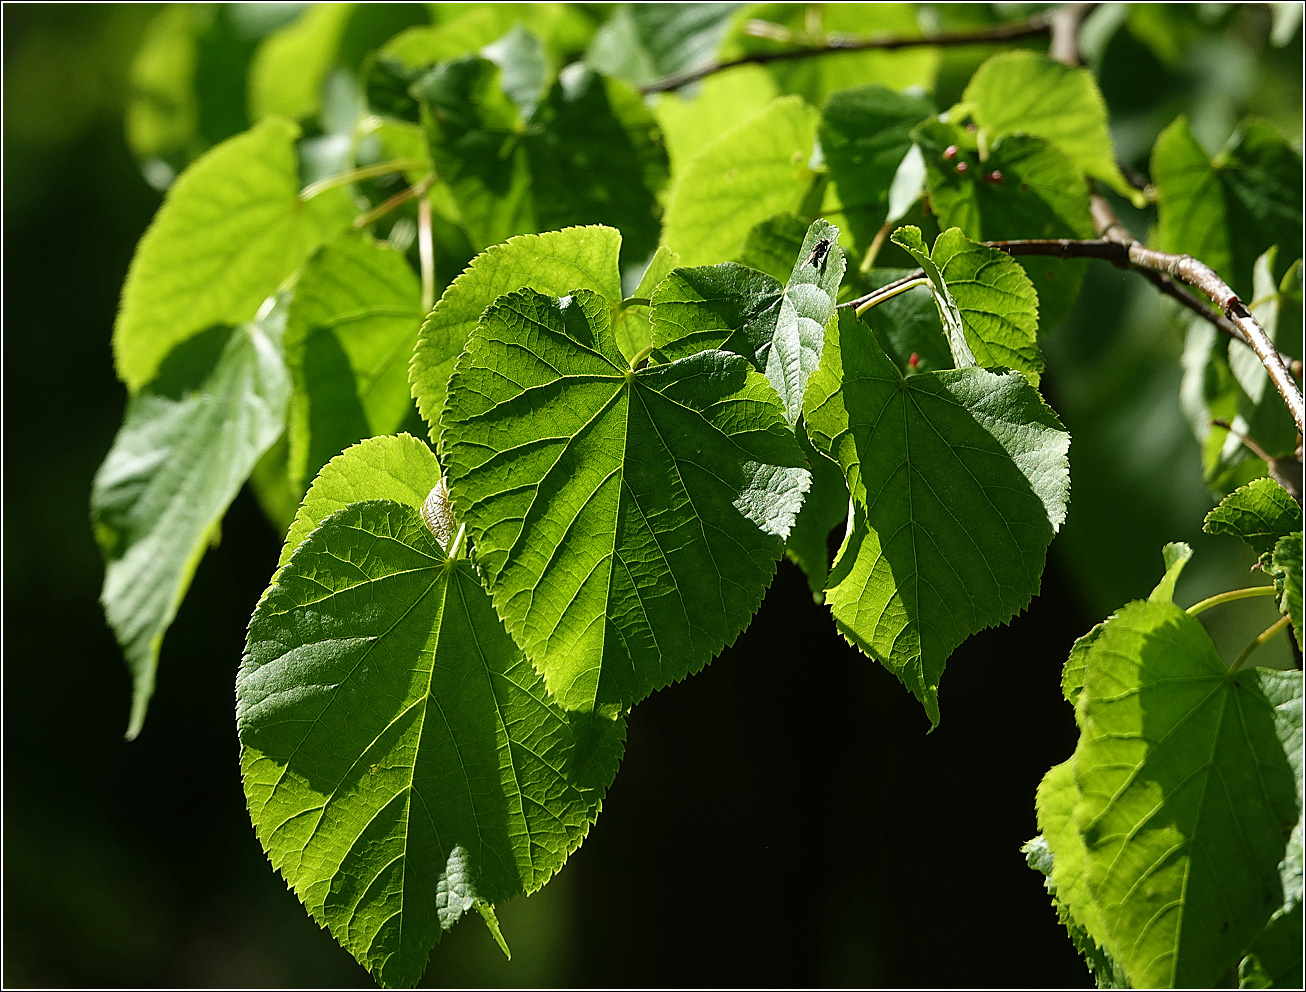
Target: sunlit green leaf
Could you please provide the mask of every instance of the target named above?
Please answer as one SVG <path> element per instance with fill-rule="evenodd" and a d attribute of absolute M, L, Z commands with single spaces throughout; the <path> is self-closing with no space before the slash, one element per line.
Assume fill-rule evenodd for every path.
<path fill-rule="evenodd" d="M 210 151 L 178 178 L 139 244 L 129 270 L 114 331 L 114 355 L 119 376 L 134 393 L 150 380 L 172 348 L 215 323 L 233 324 L 252 318 L 265 299 L 321 244 L 348 225 L 354 212 L 345 190 L 332 189 L 308 201 L 301 201 L 294 142 L 298 129 L 284 120 L 272 118 Z"/>
<path fill-rule="evenodd" d="M 775 100 L 762 114 L 723 133 L 684 166 L 670 194 L 663 235 L 664 243 L 679 254 L 683 265 L 711 264 L 738 254 L 752 226 L 777 214 L 798 211 L 816 176 L 809 165 L 815 143 L 817 116 L 814 110 L 795 97 Z"/>
<path fill-rule="evenodd" d="M 254 613 L 236 687 L 243 784 L 255 829 L 270 859 L 316 918 L 385 986 L 413 986 L 425 970 L 431 948 L 464 913 L 539 889 L 582 842 L 619 763 L 624 721 L 569 717 L 550 700 L 539 677 L 504 629 L 468 560 L 450 561 L 413 506 L 376 500 L 352 504 L 325 519 L 280 570 Z"/>
<path fill-rule="evenodd" d="M 820 219 L 811 225 L 783 286 L 766 275 L 733 263 L 674 271 L 656 291 L 651 319 L 654 352 L 661 361 L 673 361 L 707 349 L 718 348 L 745 356 L 770 380 L 784 403 L 787 419 L 794 424 L 799 417 L 807 381 L 819 362 L 824 325 L 831 319 L 846 263 L 838 244 L 838 229 Z"/>
<path fill-rule="evenodd" d="M 742 65 L 706 77 L 696 88 L 661 94 L 653 105 L 654 113 L 662 129 L 674 177 L 678 177 L 697 152 L 720 137 L 723 133 L 758 115 L 780 94 L 771 76 L 759 65 Z"/>
<path fill-rule="evenodd" d="M 993 56 L 975 72 L 961 100 L 977 124 L 995 138 L 1011 134 L 1025 134 L 1043 138 L 1069 157 L 1080 169 L 1126 195 L 1134 193 L 1119 171 L 1109 128 L 1106 104 L 1091 72 L 1059 62 L 1035 52 L 1013 51 Z"/>
<path fill-rule="evenodd" d="M 440 445 L 455 509 L 467 526 L 496 608 L 562 705 L 573 711 L 627 706 L 699 669 L 737 635 L 760 603 L 811 478 L 773 387 L 740 356 L 710 350 L 673 363 L 631 371 L 612 336 L 609 303 L 589 290 L 558 299 L 527 290 L 501 298 L 484 314 L 450 380 Z"/>
<path fill-rule="evenodd" d="M 437 436 L 439 417 L 444 404 L 446 388 L 454 363 L 484 310 L 500 295 L 525 288 L 560 297 L 576 288 L 594 289 L 616 305 L 622 297 L 618 260 L 622 236 L 614 229 L 594 226 L 516 237 L 477 256 L 463 273 L 452 282 L 422 325 L 410 371 L 411 388 L 422 416 L 431 427 L 432 440 Z"/>
<path fill-rule="evenodd" d="M 101 601 L 132 673 L 133 695 L 128 738 L 139 734 L 154 687 L 161 643 L 217 525 L 259 458 L 284 430 L 290 383 L 278 347 L 279 328 L 248 324 L 233 329 L 217 327 L 182 342 L 161 365 L 156 376 L 129 401 L 123 424 L 94 481 L 91 500 L 93 525 L 106 566 Z"/>
<path fill-rule="evenodd" d="M 367 500 L 384 499 L 420 508 L 441 477 L 438 463 L 427 443 L 406 434 L 394 436 L 374 437 L 353 445 L 333 458 L 320 471 L 300 503 L 284 542 L 278 566 L 285 565 L 291 555 L 315 528 L 330 515 L 350 504 Z"/>
<path fill-rule="evenodd" d="M 1099 932 L 1095 908 L 1081 880 L 1084 852 L 1082 841 L 1077 834 L 1067 828 L 1078 800 L 1071 761 L 1052 767 L 1038 787 L 1036 805 L 1040 835 L 1025 848 L 1028 863 L 1045 876 L 1044 883 L 1062 922 L 1099 988 L 1129 988 L 1123 968 L 1094 940 L 1084 920 L 1091 921 L 1093 932 Z M 1058 848 L 1054 856 L 1047 840 L 1048 835 L 1057 838 Z"/>
<path fill-rule="evenodd" d="M 1073 864 L 1061 865 L 1061 844 L 1084 847 L 1081 882 L 1097 916 L 1084 921 L 1091 935 L 1124 967 L 1134 987 L 1209 987 L 1238 962 L 1242 951 L 1285 900 L 1279 870 L 1288 833 L 1299 817 L 1297 790 L 1281 733 L 1289 723 L 1277 709 L 1301 710 L 1301 673 L 1248 669 L 1229 674 L 1201 623 L 1170 603 L 1131 603 L 1107 622 L 1089 650 L 1078 708 L 1082 736 L 1072 761 L 1078 797 L 1071 820 L 1062 830 L 1044 830 L 1058 861 L 1053 877 L 1059 888 Z"/>
<path fill-rule="evenodd" d="M 412 407 L 408 378 L 408 365 L 423 315 L 418 279 L 402 255 L 364 237 L 352 236 L 333 242 L 310 260 L 297 284 L 289 309 L 285 341 L 286 360 L 295 388 L 289 417 L 291 482 L 301 493 L 320 467 L 345 447 L 364 438 L 396 431 Z"/>
<path fill-rule="evenodd" d="M 828 582 L 827 595 L 837 626 L 852 643 L 887 667 L 920 699 L 933 725 L 938 723 L 938 685 L 947 656 L 971 633 L 1008 620 L 1026 605 L 1039 587 L 1046 548 L 1065 515 L 1069 484 L 1066 456 L 1070 438 L 1023 374 L 966 368 L 903 377 L 880 348 L 870 330 L 844 310 L 828 329 L 820 367 L 810 380 L 804 410 L 808 434 L 816 448 L 837 460 L 848 479 L 854 517 Z"/>

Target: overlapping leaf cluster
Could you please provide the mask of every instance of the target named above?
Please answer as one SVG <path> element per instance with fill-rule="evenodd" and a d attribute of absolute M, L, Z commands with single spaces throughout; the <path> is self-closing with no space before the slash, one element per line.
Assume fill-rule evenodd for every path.
<path fill-rule="evenodd" d="M 936 725 L 944 662 L 970 634 L 1013 618 L 1038 591 L 1048 544 L 1067 515 L 1069 435 L 1037 391 L 1044 364 L 1038 336 L 1067 314 L 1083 274 L 1074 262 L 1011 258 L 984 240 L 1090 236 L 1089 181 L 1131 193 L 1115 162 L 1104 104 L 1091 75 L 1022 50 L 987 59 L 951 109 L 928 96 L 941 60 L 931 47 L 734 67 L 679 91 L 643 97 L 636 87 L 719 60 L 790 44 L 814 24 L 794 8 L 743 11 L 743 5 L 617 5 L 614 11 L 552 4 L 316 5 L 297 18 L 171 8 L 158 18 L 134 70 L 142 92 L 128 131 L 151 180 L 171 187 L 131 266 L 113 339 L 116 367 L 132 395 L 123 428 L 96 481 L 92 512 L 106 563 L 105 608 L 134 673 L 133 736 L 146 716 L 164 633 L 227 506 L 247 478 L 286 538 L 275 576 L 254 613 L 236 687 L 242 771 L 253 824 L 270 859 L 314 916 L 385 985 L 415 985 L 440 934 L 474 908 L 506 952 L 493 907 L 542 886 L 584 839 L 620 763 L 629 708 L 705 666 L 750 623 L 783 554 L 797 563 L 849 642 L 896 674 Z M 1155 793 L 1184 838 L 1218 836 L 1235 801 L 1266 800 L 1246 868 L 1280 921 L 1300 917 L 1300 827 L 1295 904 L 1270 880 L 1274 830 L 1296 815 L 1276 753 L 1295 717 L 1300 765 L 1300 692 L 1286 675 L 1224 676 L 1169 596 L 1094 628 L 1066 665 L 1087 745 L 1044 784 L 1037 857 L 1072 934 L 1104 975 L 1163 984 L 1209 976 L 1210 960 L 1121 950 L 1137 930 L 1169 934 L 1223 962 L 1234 948 L 1263 973 L 1279 967 L 1262 912 L 1240 907 L 1216 942 L 1185 907 L 1155 925 L 1112 866 L 1124 823 Z M 1165 625 L 1177 628 L 1199 718 L 1181 724 L 1193 747 L 1251 748 L 1269 777 L 1217 807 L 1182 790 L 1211 770 L 1170 740 L 1172 704 L 1146 723 L 1110 692 L 1126 678 L 1154 692 Z M 1253 127 L 1213 169 L 1235 208 L 1300 228 L 1300 197 L 1246 178 L 1293 164 L 1272 135 Z M 1211 520 L 1257 541 L 1284 610 L 1300 626 L 1300 520 L 1248 530 L 1259 501 Z M 1219 260 L 1240 272 L 1250 258 L 1285 328 L 1300 304 L 1298 265 L 1238 241 Z M 1172 181 L 1159 161 L 1163 241 L 1181 251 L 1203 238 L 1176 221 L 1206 188 Z M 1165 773 L 1158 788 L 1103 782 L 1122 766 L 1097 752 L 1128 738 L 1130 762 Z M 1243 427 L 1270 406 L 1262 382 L 1229 353 Z M 222 104 L 205 87 L 218 50 L 237 68 L 240 107 Z M 906 289 L 859 318 L 842 301 L 892 282 Z M 916 14 L 904 4 L 878 10 L 877 29 L 919 34 Z M 864 27 L 854 4 L 824 10 L 826 33 Z M 1236 734 L 1222 715 L 1246 688 Z M 1099 642 L 1109 646 L 1126 673 L 1098 663 Z M 1127 798 L 1089 809 L 1104 788 Z"/>

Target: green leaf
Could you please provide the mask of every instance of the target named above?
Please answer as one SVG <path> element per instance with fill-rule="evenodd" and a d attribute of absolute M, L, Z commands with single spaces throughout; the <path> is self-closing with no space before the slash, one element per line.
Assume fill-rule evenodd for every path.
<path fill-rule="evenodd" d="M 1248 956 L 1239 965 L 1239 988 L 1295 988 L 1303 985 L 1303 948 L 1302 944 L 1303 912 L 1301 903 L 1296 903 L 1291 910 L 1275 916 L 1252 945 Z"/>
<path fill-rule="evenodd" d="M 1054 145 L 1087 174 L 1101 180 L 1126 196 L 1136 195 L 1119 171 L 1110 133 L 1106 103 L 1090 70 L 1060 63 L 1033 51 L 1010 51 L 992 57 L 974 73 L 961 99 L 976 123 L 994 138 L 1020 133 L 1039 137 Z"/>
<path fill-rule="evenodd" d="M 441 182 L 452 191 L 474 244 L 483 247 L 503 240 L 510 235 L 538 229 L 530 187 L 530 166 L 521 148 L 524 124 L 517 106 L 500 86 L 500 68 L 488 59 L 469 55 L 438 64 L 413 87 L 413 92 L 422 102 L 433 167 Z"/>
<path fill-rule="evenodd" d="M 497 610 L 562 705 L 571 711 L 630 706 L 655 690 L 697 671 L 738 634 L 760 603 L 811 478 L 772 386 L 741 357 L 711 350 L 674 363 L 631 371 L 612 335 L 608 304 L 596 293 L 582 290 L 560 300 L 527 290 L 501 298 L 487 310 L 455 368 L 442 420 L 441 452 L 456 513 L 466 525 Z"/>
<path fill-rule="evenodd" d="M 809 224 L 794 214 L 781 214 L 761 222 L 750 229 L 737 262 L 767 274 L 780 281 L 786 281 L 791 273 L 795 258 L 801 254 Z"/>
<path fill-rule="evenodd" d="M 1303 535 L 1300 530 L 1278 540 L 1274 547 L 1269 571 L 1275 578 L 1280 612 L 1290 618 L 1295 637 L 1300 648 L 1303 617 Z"/>
<path fill-rule="evenodd" d="M 662 129 L 674 177 L 678 177 L 696 153 L 727 131 L 760 114 L 780 94 L 772 78 L 761 66 L 742 65 L 706 77 L 698 86 L 658 95 L 652 109 Z"/>
<path fill-rule="evenodd" d="M 1193 553 L 1192 548 L 1184 542 L 1174 542 L 1164 546 L 1162 553 L 1165 569 L 1163 577 L 1149 596 L 1149 601 L 1158 602 L 1173 603 L 1176 584 L 1183 570 Z"/>
<path fill-rule="evenodd" d="M 884 87 L 871 85 L 838 92 L 827 101 L 823 109 L 819 133 L 821 146 L 856 244 L 860 247 L 869 246 L 889 216 L 890 192 L 904 159 L 913 146 L 911 132 L 916 126 L 936 112 L 933 103 L 927 97 L 893 91 Z"/>
<path fill-rule="evenodd" d="M 651 317 L 654 354 L 665 363 L 708 349 L 720 348 L 747 357 L 772 383 L 784 403 L 787 418 L 792 425 L 798 419 L 807 382 L 820 359 L 823 328 L 834 314 L 838 290 L 846 264 L 838 243 L 838 229 L 820 219 L 809 228 L 784 286 L 762 273 L 731 263 L 674 271 L 655 292 Z M 819 243 L 825 246 L 819 258 L 814 254 Z"/>
<path fill-rule="evenodd" d="M 930 203 L 942 230 L 955 226 L 974 241 L 1044 238 L 1084 239 L 1094 237 L 1087 185 L 1079 168 L 1064 154 L 1041 138 L 1017 134 L 997 139 L 982 155 L 977 144 L 977 135 L 956 124 L 931 119 L 913 131 L 924 158 Z M 1027 256 L 1018 259 L 1037 291 L 1045 332 L 1067 316 L 1083 279 L 1084 261 Z"/>
<path fill-rule="evenodd" d="M 1250 299 L 1254 288 L 1253 269 L 1256 259 L 1272 245 L 1299 246 L 1302 226 L 1301 157 L 1270 124 L 1253 120 L 1244 123 L 1213 161 L 1196 141 L 1185 118 L 1179 117 L 1159 136 L 1152 152 L 1151 171 L 1157 194 L 1157 227 L 1153 245 L 1163 251 L 1191 254 L 1216 270 L 1244 300 Z"/>
<path fill-rule="evenodd" d="M 412 392 L 422 416 L 431 427 L 431 438 L 435 440 L 449 377 L 467 339 L 486 308 L 500 295 L 525 288 L 560 297 L 574 288 L 594 289 L 615 305 L 622 297 L 618 260 L 622 236 L 611 228 L 592 226 L 513 238 L 478 255 L 463 273 L 452 282 L 422 325 L 410 370 Z"/>
<path fill-rule="evenodd" d="M 908 227 L 897 230 L 891 239 L 910 254 L 927 273 L 956 367 L 1006 367 L 1025 372 L 1036 385 L 1044 364 L 1037 344 L 1038 322 L 1038 300 L 1033 287 L 1018 263 L 1003 252 L 972 242 L 956 228 L 946 230 L 936 239 L 932 253 L 927 255 L 918 228 Z"/>
<path fill-rule="evenodd" d="M 586 55 L 586 62 L 599 72 L 620 78 L 636 86 L 695 69 L 710 61 L 734 15 L 744 4 L 736 3 L 636 4 L 618 4 L 612 16 L 597 32 Z"/>
<path fill-rule="evenodd" d="M 294 145 L 298 128 L 283 120 L 272 118 L 210 151 L 179 177 L 138 245 L 127 276 L 113 338 L 115 361 L 119 376 L 133 393 L 153 378 L 165 356 L 179 344 L 216 323 L 234 324 L 252 318 L 265 299 L 321 244 L 348 225 L 354 212 L 346 191 L 334 188 L 306 202 L 299 198 L 298 169 Z"/>
<path fill-rule="evenodd" d="M 514 234 L 588 223 L 608 224 L 621 230 L 631 259 L 644 259 L 653 253 L 659 236 L 655 194 L 666 182 L 667 162 L 652 115 L 644 108 L 638 94 L 618 80 L 605 79 L 579 65 L 565 70 L 533 113 L 525 120 L 501 87 L 499 68 L 486 59 L 468 56 L 435 66 L 413 89 L 426 105 L 432 158 L 436 172 L 454 192 L 474 243 L 486 247 Z"/>
<path fill-rule="evenodd" d="M 627 262 L 643 262 L 657 249 L 661 229 L 657 196 L 668 181 L 668 160 L 654 119 L 635 90 L 619 80 L 606 79 L 581 66 L 566 68 L 532 118 L 524 143 L 530 166 L 539 223 L 546 230 L 581 224 L 604 224 L 620 229 Z"/>
<path fill-rule="evenodd" d="M 1029 866 L 1043 874 L 1045 887 L 1051 896 L 1060 921 L 1066 928 L 1072 942 L 1081 955 L 1099 988 L 1129 988 L 1128 981 L 1121 966 L 1093 939 L 1082 919 L 1096 920 L 1095 910 L 1082 884 L 1081 874 L 1084 852 L 1082 840 L 1076 845 L 1077 835 L 1066 829 L 1078 798 L 1071 761 L 1052 767 L 1038 787 L 1036 802 L 1039 828 L 1043 833 L 1024 848 Z M 1045 835 L 1057 837 L 1059 844 L 1058 852 L 1053 854 Z"/>
<path fill-rule="evenodd" d="M 283 432 L 290 384 L 276 343 L 269 336 L 279 336 L 274 314 L 265 326 L 250 323 L 234 329 L 217 327 L 182 342 L 161 365 L 155 378 L 129 400 L 123 423 L 93 483 L 91 502 L 92 522 L 106 567 L 101 601 L 133 676 L 133 701 L 127 737 L 139 734 L 153 690 L 163 636 L 174 618 L 199 561 L 226 510 L 262 454 Z"/>
<path fill-rule="evenodd" d="M 1208 534 L 1225 534 L 1239 537 L 1248 543 L 1257 554 L 1263 556 L 1270 553 L 1279 539 L 1295 531 L 1301 531 L 1303 524 L 1302 508 L 1281 485 L 1268 478 L 1260 478 L 1240 488 L 1226 497 L 1206 515 L 1202 528 Z"/>
<path fill-rule="evenodd" d="M 1084 920 L 1090 934 L 1124 967 L 1134 987 L 1209 987 L 1215 985 L 1284 900 L 1279 868 L 1288 832 L 1299 816 L 1297 788 L 1281 735 L 1286 722 L 1275 709 L 1301 707 L 1301 673 L 1252 669 L 1229 673 L 1200 622 L 1168 602 L 1136 602 L 1125 607 L 1107 623 L 1089 653 L 1078 709 L 1082 735 L 1072 760 L 1078 797 L 1070 824 L 1046 835 L 1059 863 L 1053 877 L 1061 887 L 1061 843 L 1084 846 L 1081 880 L 1095 908 L 1096 920 Z"/>
<path fill-rule="evenodd" d="M 482 49 L 519 27 L 542 40 L 550 65 L 559 65 L 570 61 L 586 47 L 593 32 L 593 19 L 575 5 L 566 3 L 495 3 L 491 4 L 446 4 L 431 12 L 439 23 L 411 28 L 396 35 L 381 48 L 380 56 L 397 60 L 406 69 L 423 68 Z"/>
<path fill-rule="evenodd" d="M 250 69 L 249 84 L 250 118 L 256 122 L 270 115 L 302 120 L 315 116 L 321 107 L 323 86 L 330 71 L 334 67 L 346 28 L 357 5 L 352 3 L 329 3 L 310 6 L 294 23 L 270 36 L 259 46 Z"/>
<path fill-rule="evenodd" d="M 798 212 L 816 175 L 809 166 L 815 144 L 817 113 L 796 97 L 777 99 L 762 114 L 721 134 L 686 164 L 671 190 L 662 241 L 680 255 L 682 264 L 693 266 L 718 262 L 738 254 L 752 226 L 779 213 Z"/>
<path fill-rule="evenodd" d="M 921 700 L 933 725 L 938 723 L 937 687 L 948 655 L 971 633 L 1012 618 L 1038 589 L 1047 545 L 1064 519 L 1069 489 L 1067 433 L 1023 374 L 970 368 L 919 374 L 903 378 L 864 325 L 843 310 L 827 330 L 821 365 L 810 382 L 803 412 L 813 446 L 836 460 L 847 476 L 854 517 L 828 582 L 827 595 L 837 626 L 849 641 L 886 666 Z"/>
<path fill-rule="evenodd" d="M 293 554 L 255 609 L 237 682 L 237 714 L 243 783 L 254 827 L 270 859 L 316 919 L 385 986 L 414 986 L 426 968 L 431 947 L 469 909 L 538 890 L 584 839 L 620 760 L 624 721 L 592 717 L 574 721 L 548 698 L 541 680 L 502 627 L 468 560 L 450 561 L 413 507 L 379 500 L 353 504 L 328 517 Z"/>
<path fill-rule="evenodd" d="M 518 24 L 501 38 L 483 48 L 481 54 L 500 67 L 502 89 L 516 105 L 523 117 L 529 117 L 540 101 L 549 72 L 543 48 L 538 38 Z"/>
<path fill-rule="evenodd" d="M 291 484 L 301 493 L 322 465 L 350 444 L 365 438 L 394 432 L 412 409 L 407 367 L 423 317 L 418 279 L 401 254 L 364 236 L 351 235 L 331 243 L 310 259 L 296 287 L 289 310 L 285 340 L 286 360 L 294 386 L 289 423 Z"/>
<path fill-rule="evenodd" d="M 332 458 L 320 471 L 300 503 L 283 545 L 278 566 L 285 566 L 292 554 L 316 527 L 330 515 L 350 504 L 367 500 L 384 499 L 420 508 L 441 479 L 439 464 L 427 443 L 405 434 L 395 436 L 371 438 L 354 445 Z"/>
<path fill-rule="evenodd" d="M 802 420 L 797 423 L 798 439 L 812 476 L 812 483 L 786 543 L 786 555 L 804 571 L 815 602 L 823 602 L 831 563 L 831 556 L 828 549 L 828 539 L 832 530 L 847 521 L 849 513 L 849 497 L 847 484 L 838 465 L 813 447 L 807 436 Z"/>
<path fill-rule="evenodd" d="M 614 333 L 622 353 L 629 361 L 634 361 L 643 350 L 651 345 L 652 335 L 650 324 L 651 300 L 657 287 L 678 264 L 678 256 L 664 246 L 659 246 L 643 273 L 639 282 L 614 318 Z"/>

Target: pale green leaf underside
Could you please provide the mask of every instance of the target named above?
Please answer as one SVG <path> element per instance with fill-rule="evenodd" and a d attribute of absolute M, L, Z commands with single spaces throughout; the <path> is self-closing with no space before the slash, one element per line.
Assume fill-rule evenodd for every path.
<path fill-rule="evenodd" d="M 971 633 L 1005 621 L 1024 608 L 1038 589 L 1048 543 L 1064 519 L 1070 486 L 1066 454 L 1070 438 L 1023 374 L 968 368 L 902 377 L 866 327 L 841 310 L 841 321 L 827 329 L 823 362 L 809 384 L 804 416 L 812 443 L 842 466 L 853 498 L 853 522 L 830 575 L 826 598 L 840 629 L 851 642 L 890 668 L 921 701 L 933 724 L 938 722 L 937 690 L 947 656 Z"/>
<path fill-rule="evenodd" d="M 653 691 L 700 669 L 742 630 L 760 602 L 810 480 L 801 454 L 772 386 L 741 357 L 711 350 L 674 363 L 630 371 L 612 334 L 608 302 L 589 290 L 559 299 L 525 290 L 502 298 L 485 313 L 451 379 L 440 439 L 447 481 L 459 520 L 465 523 L 496 608 L 563 706 L 574 710 L 632 705 Z"/>
<path fill-rule="evenodd" d="M 353 235 L 334 241 L 311 258 L 298 281 L 289 307 L 285 340 L 286 361 L 295 387 L 288 426 L 290 448 L 289 475 L 296 492 L 302 492 L 318 469 L 347 446 L 362 439 L 395 431 L 412 408 L 408 377 L 408 365 L 423 315 L 418 278 L 402 255 L 363 236 Z"/>
<path fill-rule="evenodd" d="M 784 403 L 787 420 L 797 423 L 808 379 L 819 363 L 824 327 L 834 313 L 838 289 L 845 270 L 845 259 L 838 245 L 838 229 L 820 219 L 809 228 L 785 286 L 768 276 L 734 263 L 674 271 L 655 292 L 651 317 L 654 353 L 661 361 L 672 361 L 708 349 L 722 349 L 742 355 L 767 376 Z M 817 259 L 812 255 L 817 245 L 824 241 L 827 250 Z"/>
<path fill-rule="evenodd" d="M 352 503 L 368 500 L 386 499 L 419 509 L 441 477 L 438 461 L 429 446 L 423 441 L 406 434 L 370 438 L 350 447 L 323 466 L 302 500 L 287 534 L 277 567 L 284 566 L 294 551 L 326 517 Z"/>
<path fill-rule="evenodd" d="M 283 119 L 269 118 L 249 131 L 230 139 L 200 158 L 178 178 L 136 250 L 128 273 L 113 338 L 116 369 L 132 393 L 149 381 L 174 346 L 214 324 L 233 324 L 253 318 L 260 306 L 315 248 L 349 223 L 353 209 L 344 189 L 331 190 L 307 202 L 300 200 L 297 156 L 294 143 L 299 129 Z"/>
<path fill-rule="evenodd" d="M 670 194 L 662 239 L 687 266 L 711 264 L 738 254 L 752 226 L 774 215 L 798 210 L 814 176 L 809 164 L 815 142 L 817 114 L 798 97 L 779 98 L 756 117 L 724 133 L 702 149 L 684 167 Z"/>
<path fill-rule="evenodd" d="M 588 717 L 578 723 L 548 698 L 541 680 L 504 630 L 468 561 L 449 562 L 414 508 L 382 500 L 354 504 L 329 517 L 295 553 L 255 611 L 236 687 L 244 789 L 259 840 L 306 907 L 385 986 L 415 985 L 440 934 L 477 903 L 496 903 L 541 887 L 583 840 L 619 763 L 624 723 Z"/>
<path fill-rule="evenodd" d="M 215 328 L 185 342 L 164 362 L 157 377 L 129 401 L 123 424 L 94 481 L 91 498 L 93 523 L 106 568 L 101 600 L 132 674 L 133 698 L 128 738 L 139 733 L 154 685 L 162 636 L 172 621 L 211 534 L 262 454 L 283 431 L 290 385 L 280 354 L 258 325 L 248 324 L 235 329 Z"/>
<path fill-rule="evenodd" d="M 1082 736 L 1072 761 L 1078 798 L 1070 824 L 1046 835 L 1059 861 L 1053 880 L 1062 885 L 1060 848 L 1084 846 L 1082 884 L 1096 911 L 1089 931 L 1126 970 L 1134 987 L 1210 987 L 1238 961 L 1242 951 L 1284 901 L 1279 868 L 1288 831 L 1299 818 L 1297 791 L 1277 725 L 1276 706 L 1300 705 L 1301 673 L 1249 669 L 1230 676 L 1200 622 L 1168 602 L 1131 603 L 1110 620 L 1092 645 L 1079 704 Z"/>
<path fill-rule="evenodd" d="M 421 414 L 430 426 L 432 440 L 436 439 L 448 381 L 456 360 L 485 309 L 501 295 L 525 288 L 560 297 L 575 288 L 593 289 L 615 304 L 622 298 L 618 262 L 622 235 L 613 228 L 590 226 L 515 237 L 478 255 L 447 289 L 422 325 L 410 369 L 412 392 Z"/>

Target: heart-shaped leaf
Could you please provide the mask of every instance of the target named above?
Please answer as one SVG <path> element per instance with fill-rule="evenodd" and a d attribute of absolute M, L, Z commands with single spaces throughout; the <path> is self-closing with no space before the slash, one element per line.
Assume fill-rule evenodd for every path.
<path fill-rule="evenodd" d="M 526 290 L 503 297 L 487 310 L 454 370 L 442 421 L 441 448 L 455 509 L 467 526 L 496 608 L 563 706 L 574 709 L 632 705 L 652 691 L 698 670 L 738 634 L 760 603 L 811 478 L 773 387 L 740 356 L 710 350 L 673 363 L 632 370 L 617 348 L 607 301 L 587 290 L 559 299 Z"/>
<path fill-rule="evenodd" d="M 839 322 L 828 327 L 821 365 L 809 385 L 803 416 L 814 447 L 838 461 L 848 479 L 854 517 L 829 579 L 826 597 L 840 630 L 855 645 L 890 668 L 921 701 L 933 725 L 938 723 L 937 687 L 947 657 L 970 633 L 1005 621 L 1026 606 L 1039 585 L 1047 545 L 1064 518 L 1068 499 L 1067 432 L 1021 373 L 965 368 L 903 377 L 876 342 L 870 329 L 842 310 Z"/>

